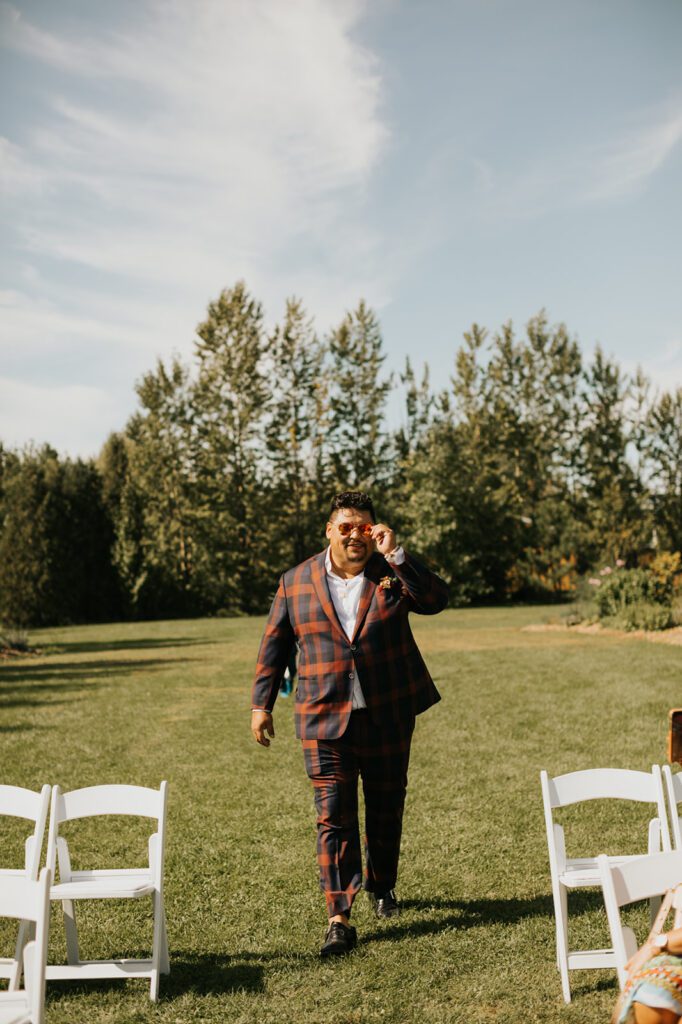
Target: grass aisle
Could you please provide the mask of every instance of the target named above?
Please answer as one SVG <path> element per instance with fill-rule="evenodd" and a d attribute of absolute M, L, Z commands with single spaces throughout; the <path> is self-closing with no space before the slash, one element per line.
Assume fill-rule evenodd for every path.
<path fill-rule="evenodd" d="M 33 635 L 42 656 L 0 663 L 2 782 L 37 788 L 45 781 L 72 788 L 114 781 L 156 786 L 163 777 L 170 782 L 169 846 L 166 873 L 172 975 L 161 982 L 161 1003 L 150 1005 L 144 982 L 49 984 L 47 1024 L 234 1022 L 336 1024 L 478 1022 L 604 1024 L 617 993 L 612 972 L 572 973 L 574 1003 L 564 1008 L 554 958 L 553 921 L 538 774 L 604 765 L 645 769 L 664 759 L 667 709 L 682 702 L 679 649 L 627 640 L 519 631 L 544 613 L 537 609 L 449 611 L 432 620 L 413 618 L 415 632 L 444 700 L 418 720 L 410 772 L 399 894 L 406 908 L 402 918 L 379 926 L 360 897 L 354 917 L 362 941 L 357 954 L 342 962 L 320 963 L 317 953 L 324 931 L 323 901 L 317 888 L 312 797 L 293 730 L 291 700 L 279 700 L 275 717 L 278 738 L 269 752 L 256 747 L 248 733 L 249 685 L 263 619 L 208 620 L 59 629 Z M 82 956 L 146 955 L 151 934 L 148 906 L 102 902 L 81 914 Z M 593 804 L 566 814 L 571 853 L 605 852 L 642 847 L 646 816 Z M 133 846 L 144 863 L 143 832 L 129 818 L 72 824 L 76 867 L 105 866 Z M 605 923 L 597 899 L 587 894 L 570 902 L 573 945 L 606 945 Z M 20 859 L 19 832 L 2 826 L 0 864 Z M 51 955 L 64 957 L 61 921 L 53 914 Z"/>

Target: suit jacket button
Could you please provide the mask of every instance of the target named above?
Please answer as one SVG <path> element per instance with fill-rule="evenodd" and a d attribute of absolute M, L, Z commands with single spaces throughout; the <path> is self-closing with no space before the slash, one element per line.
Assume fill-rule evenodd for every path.
<path fill-rule="evenodd" d="M 354 673 L 352 672 L 349 673 L 349 678 L 352 679 L 354 678 Z"/>
<path fill-rule="evenodd" d="M 354 651 L 357 649 L 357 645 L 353 644 L 350 645 L 350 650 L 353 651 Z"/>

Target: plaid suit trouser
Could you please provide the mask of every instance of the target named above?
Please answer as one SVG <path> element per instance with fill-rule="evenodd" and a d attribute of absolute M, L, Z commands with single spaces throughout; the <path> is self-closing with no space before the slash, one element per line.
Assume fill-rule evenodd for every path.
<path fill-rule="evenodd" d="M 358 815 L 358 777 L 362 779 L 365 808 L 365 866 L 364 889 L 382 894 L 396 885 L 411 739 L 414 727 L 414 718 L 405 723 L 379 726 L 372 722 L 367 710 L 352 711 L 346 731 L 338 739 L 302 740 L 306 770 L 313 784 L 317 816 L 317 855 L 321 888 L 325 895 L 329 917 L 339 914 L 350 914 L 353 901 L 362 885 L 362 867 Z"/>

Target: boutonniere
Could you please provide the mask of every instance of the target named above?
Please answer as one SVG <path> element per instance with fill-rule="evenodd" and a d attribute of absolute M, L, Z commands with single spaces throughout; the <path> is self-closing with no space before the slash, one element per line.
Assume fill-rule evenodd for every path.
<path fill-rule="evenodd" d="M 378 587 L 383 590 L 390 590 L 394 584 L 396 584 L 399 582 L 397 577 L 393 576 L 385 576 L 378 582 Z"/>

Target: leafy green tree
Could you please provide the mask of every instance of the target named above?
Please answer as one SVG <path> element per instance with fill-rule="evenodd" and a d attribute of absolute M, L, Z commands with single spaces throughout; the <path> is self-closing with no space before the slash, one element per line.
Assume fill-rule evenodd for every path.
<path fill-rule="evenodd" d="M 543 311 L 527 324 L 525 339 L 517 341 L 509 323 L 488 342 L 487 331 L 474 323 L 457 353 L 451 395 L 434 399 L 438 413 L 411 458 L 410 503 L 412 522 L 421 524 L 421 535 L 412 533 L 416 542 L 427 540 L 441 567 L 452 581 L 457 601 L 487 598 L 502 600 L 514 593 L 557 590 L 572 564 L 573 538 L 569 498 L 576 448 L 576 387 L 581 371 L 579 348 L 562 325 L 551 329 Z M 429 406 L 429 395 L 421 394 L 421 423 Z M 418 438 L 424 430 L 418 425 L 411 430 Z M 429 495 L 422 509 L 419 497 Z"/>
<path fill-rule="evenodd" d="M 23 629 L 48 623 L 54 606 L 50 568 L 51 530 L 49 503 L 50 497 L 49 476 L 57 460 L 56 452 L 45 447 L 40 453 L 28 448 L 23 454 L 23 458 L 4 458 L 2 499 L 3 503 L 3 526 L 0 538 L 0 618 L 6 625 Z"/>
<path fill-rule="evenodd" d="M 100 477 L 93 463 L 59 459 L 55 451 L 45 445 L 42 449 L 27 448 L 17 456 L 3 459 L 2 496 L 2 529 L 0 533 L 0 618 L 9 625 L 21 628 L 76 622 L 99 621 L 120 616 L 119 592 L 111 558 L 113 531 L 102 497 Z"/>
<path fill-rule="evenodd" d="M 578 388 L 581 372 L 580 349 L 562 324 L 551 328 L 543 310 L 526 325 L 526 338 L 517 343 L 508 324 L 496 337 L 487 373 L 489 448 L 497 454 L 496 465 L 506 514 L 503 529 L 508 551 L 514 555 L 514 564 L 507 569 L 509 591 L 530 595 L 534 592 L 551 593 L 561 588 L 564 575 L 574 563 L 577 540 L 575 529 L 577 501 L 575 486 L 579 413 Z"/>

